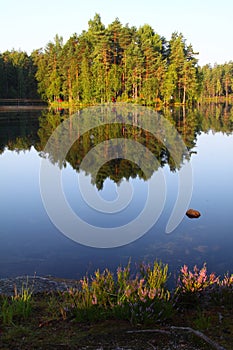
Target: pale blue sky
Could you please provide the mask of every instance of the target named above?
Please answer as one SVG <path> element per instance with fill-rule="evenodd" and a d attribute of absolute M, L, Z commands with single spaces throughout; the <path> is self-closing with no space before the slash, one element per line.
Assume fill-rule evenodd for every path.
<path fill-rule="evenodd" d="M 138 27 L 146 23 L 150 24 L 158 34 L 170 39 L 172 32 L 177 31 L 182 33 L 189 43 L 193 45 L 195 51 L 199 52 L 199 61 L 201 65 L 208 63 L 222 63 L 233 60 L 233 47 L 232 43 L 233 25 L 233 0 L 227 0 L 222 1 L 216 0 L 119 0 L 115 1 L 107 0 L 36 0 L 0 0 L 0 52 L 13 49 L 20 49 L 29 53 L 33 50 L 44 46 L 53 39 L 56 34 L 62 35 L 65 41 L 74 33 L 80 34 L 83 29 L 87 29 L 88 20 L 93 18 L 96 12 L 100 14 L 103 22 L 106 26 L 118 17 L 122 24 L 127 24 Z"/>

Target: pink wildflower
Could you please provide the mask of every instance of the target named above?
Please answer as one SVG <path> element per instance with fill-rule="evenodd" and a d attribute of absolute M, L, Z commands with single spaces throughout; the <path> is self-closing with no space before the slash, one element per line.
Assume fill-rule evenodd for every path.
<path fill-rule="evenodd" d="M 188 266 L 186 265 L 184 265 L 181 269 L 181 273 L 185 275 L 187 274 L 188 270 Z"/>
<path fill-rule="evenodd" d="M 156 289 L 152 289 L 154 290 L 150 290 L 148 294 L 149 299 L 153 300 L 155 298 L 156 294 Z"/>
<path fill-rule="evenodd" d="M 97 298 L 95 294 L 94 294 L 92 298 L 92 305 L 97 305 Z"/>

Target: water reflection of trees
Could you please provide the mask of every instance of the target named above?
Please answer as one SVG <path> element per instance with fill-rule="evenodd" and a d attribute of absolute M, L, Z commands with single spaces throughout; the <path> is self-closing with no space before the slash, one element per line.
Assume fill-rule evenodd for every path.
<path fill-rule="evenodd" d="M 220 132 L 228 134 L 231 134 L 233 130 L 233 110 L 232 106 L 227 104 L 223 104 L 219 105 L 210 104 L 208 105 L 201 105 L 199 109 L 202 118 L 201 127 L 201 131 L 206 132 L 210 131 L 211 130 L 214 132 Z"/>
<path fill-rule="evenodd" d="M 87 170 L 82 168 L 82 160 L 88 152 L 102 142 L 113 139 L 125 139 L 125 147 L 132 147 L 127 141 L 128 139 L 141 143 L 145 148 L 145 152 L 141 155 L 146 160 L 148 159 L 148 165 L 147 174 L 143 172 L 139 165 L 127 159 L 119 158 L 109 160 L 108 155 L 110 145 L 106 142 L 102 153 L 97 151 L 94 154 L 96 158 L 91 160 L 98 163 L 98 159 L 102 159 L 103 164 L 100 168 L 94 180 L 96 187 L 101 189 L 106 178 L 111 178 L 114 182 L 118 183 L 124 178 L 128 179 L 138 177 L 145 180 L 149 178 L 158 167 L 151 168 L 149 157 L 150 151 L 157 158 L 159 168 L 167 164 L 172 172 L 180 168 L 184 159 L 184 155 L 180 157 L 179 161 L 173 159 L 164 144 L 148 131 L 149 127 L 145 130 L 133 125 L 126 125 L 120 122 L 119 123 L 102 125 L 89 130 L 80 136 L 79 126 L 72 126 L 72 120 L 68 114 L 64 113 L 48 111 L 44 111 L 38 121 L 38 118 L 20 118 L 9 121 L 9 119 L 0 119 L 0 153 L 2 153 L 6 147 L 11 150 L 25 150 L 29 149 L 33 146 L 43 157 L 43 150 L 50 136 L 59 124 L 65 119 L 69 119 L 68 127 L 70 128 L 70 133 L 76 132 L 76 141 L 70 149 L 66 156 L 65 162 L 59 158 L 59 152 L 54 152 L 50 155 L 50 159 L 53 163 L 57 163 L 61 168 L 67 161 L 76 171 Z M 233 132 L 233 108 L 228 105 L 211 105 L 204 105 L 192 110 L 186 110 L 185 108 L 167 109 L 161 112 L 176 128 L 181 135 L 184 142 L 190 154 L 195 146 L 198 134 L 211 131 L 229 134 Z M 59 135 L 57 135 L 57 147 L 59 150 Z M 180 150 L 176 150 L 178 155 Z"/>
<path fill-rule="evenodd" d="M 161 142 L 157 140 L 151 133 L 131 125 L 113 124 L 107 124 L 91 130 L 79 137 L 67 154 L 66 161 L 70 163 L 75 170 L 83 170 L 89 173 L 93 163 L 94 164 L 98 164 L 102 161 L 104 163 L 99 169 L 95 179 L 95 183 L 98 189 L 102 189 L 105 178 L 111 178 L 114 182 L 118 183 L 124 178 L 128 179 L 138 177 L 146 180 L 152 176 L 153 172 L 159 168 L 152 167 L 150 159 L 150 151 L 155 156 L 160 166 L 164 166 L 165 164 L 169 164 L 171 170 L 174 171 L 175 167 L 173 159 L 169 157 L 169 153 Z M 116 144 L 116 148 L 123 147 L 123 153 L 131 154 L 133 159 L 133 154 L 135 151 L 133 144 L 126 141 L 129 140 L 133 140 L 139 143 L 145 147 L 141 150 L 141 154 L 136 154 L 139 159 L 144 159 L 144 169 L 145 171 L 142 170 L 139 165 L 134 162 L 120 157 L 108 161 L 113 145 L 105 141 L 114 139 Z M 91 164 L 87 164 L 83 166 L 82 161 L 89 151 L 95 148 L 95 150 L 91 159 Z M 96 148 L 96 146 L 104 141 L 104 146 L 100 149 Z"/>
<path fill-rule="evenodd" d="M 115 182 L 120 182 L 122 178 L 139 177 L 146 180 L 150 178 L 154 172 L 167 164 L 172 172 L 180 168 L 185 159 L 189 158 L 189 154 L 184 144 L 180 141 L 175 127 L 171 126 L 162 115 L 158 115 L 151 110 L 147 110 L 145 115 L 145 108 L 118 105 L 117 108 L 111 106 L 82 112 L 78 115 L 73 116 L 64 122 L 62 128 L 59 128 L 49 141 L 50 146 L 45 148 L 51 162 L 57 164 L 62 167 L 66 161 L 77 171 L 83 170 L 87 174 L 91 174 L 92 180 L 100 190 L 103 186 L 104 180 L 108 177 L 112 178 Z M 56 125 L 55 119 L 45 116 L 41 121 L 45 127 L 42 131 L 40 128 L 41 143 L 43 144 L 48 140 L 47 125 L 49 122 L 49 130 L 52 131 L 50 120 Z M 63 148 L 70 151 L 64 156 L 65 160 L 61 155 L 61 143 Z M 92 154 L 88 161 L 83 162 L 87 154 Z M 154 157 L 157 161 L 153 161 L 151 157 L 152 153 Z M 105 145 L 100 148 L 96 146 L 103 144 Z M 100 169 L 96 175 L 96 168 Z M 96 152 L 90 152 L 93 148 Z M 142 146 L 137 148 L 138 143 Z M 114 140 L 114 144 L 110 140 Z"/>
<path fill-rule="evenodd" d="M 41 114 L 41 111 L 34 111 L 32 112 L 22 112 L 24 113 L 16 112 L 0 112 L 0 154 L 4 152 L 5 148 L 14 151 L 21 151 L 30 150 L 31 147 L 40 144 L 40 139 L 37 133 L 40 126 L 39 122 L 39 118 Z"/>

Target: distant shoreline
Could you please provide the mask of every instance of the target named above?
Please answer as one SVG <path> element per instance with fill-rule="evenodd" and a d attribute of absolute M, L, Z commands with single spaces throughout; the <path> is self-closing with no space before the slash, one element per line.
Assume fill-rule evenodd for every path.
<path fill-rule="evenodd" d="M 36 109 L 40 108 L 41 109 L 47 107 L 48 105 L 45 101 L 38 99 L 27 99 L 23 98 L 23 99 L 18 98 L 16 99 L 0 99 L 0 109 L 3 110 L 22 109 L 32 109 L 36 108 Z"/>
<path fill-rule="evenodd" d="M 46 106 L 34 106 L 36 105 L 30 106 L 25 106 L 21 105 L 19 106 L 0 106 L 0 111 L 9 112 L 21 110 L 40 110 L 45 109 L 48 107 Z"/>

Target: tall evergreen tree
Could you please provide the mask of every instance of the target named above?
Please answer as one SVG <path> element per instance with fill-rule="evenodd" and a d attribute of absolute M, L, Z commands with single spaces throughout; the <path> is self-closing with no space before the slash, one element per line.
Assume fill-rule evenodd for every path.
<path fill-rule="evenodd" d="M 151 26 L 145 25 L 139 28 L 138 33 L 138 39 L 144 58 L 144 68 L 143 77 L 142 94 L 145 100 L 150 104 L 158 97 L 161 77 L 163 64 L 162 63 L 162 41 L 160 36 L 154 32 Z"/>

